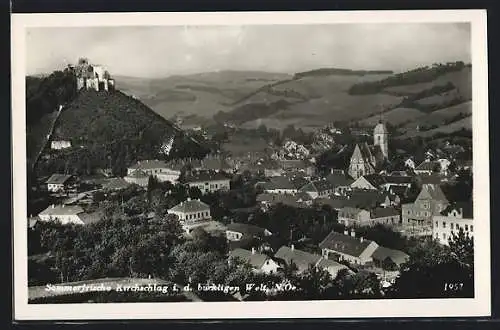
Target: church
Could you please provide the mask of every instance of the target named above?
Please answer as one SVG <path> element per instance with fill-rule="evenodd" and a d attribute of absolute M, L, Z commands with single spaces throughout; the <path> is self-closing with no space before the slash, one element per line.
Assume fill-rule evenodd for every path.
<path fill-rule="evenodd" d="M 348 173 L 352 178 L 356 179 L 362 176 L 375 173 L 377 168 L 385 162 L 388 158 L 388 133 L 386 125 L 380 120 L 374 129 L 373 135 L 374 141 L 373 145 L 369 145 L 365 141 L 364 143 L 356 144 L 349 163 Z"/>

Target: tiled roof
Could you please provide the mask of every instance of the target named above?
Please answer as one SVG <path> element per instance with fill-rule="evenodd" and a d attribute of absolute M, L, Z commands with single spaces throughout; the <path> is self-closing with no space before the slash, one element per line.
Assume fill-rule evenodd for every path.
<path fill-rule="evenodd" d="M 105 181 L 102 185 L 104 189 L 116 190 L 123 189 L 129 186 L 130 184 L 122 178 L 111 178 L 107 180 L 105 180 Z"/>
<path fill-rule="evenodd" d="M 332 173 L 327 176 L 326 175 L 326 180 L 331 183 L 333 187 L 346 186 L 350 186 L 354 181 L 353 179 L 346 176 L 346 175 Z"/>
<path fill-rule="evenodd" d="M 354 219 L 355 217 L 356 219 L 359 214 L 359 213 L 363 211 L 363 209 L 350 207 L 346 206 L 346 207 L 341 208 L 339 212 L 339 216 L 343 216 L 342 217 Z"/>
<path fill-rule="evenodd" d="M 55 216 L 66 215 L 76 215 L 84 212 L 84 210 L 79 206 L 75 206 L 55 205 L 51 205 L 41 212 L 40 213 L 39 215 Z"/>
<path fill-rule="evenodd" d="M 333 187 L 330 182 L 325 179 L 321 180 L 316 180 L 312 181 L 301 188 L 301 191 L 312 192 L 319 192 L 324 191 L 333 190 Z"/>
<path fill-rule="evenodd" d="M 94 223 L 100 221 L 103 217 L 104 215 L 100 212 L 95 212 L 91 213 L 83 213 L 79 215 L 79 217 L 82 221 L 85 224 L 89 224 Z"/>
<path fill-rule="evenodd" d="M 379 246 L 374 252 L 372 255 L 372 259 L 380 261 L 382 262 L 384 261 L 388 258 L 392 260 L 395 264 L 400 265 L 408 260 L 409 256 L 405 253 L 401 251 L 397 250 L 390 249 L 385 247 Z"/>
<path fill-rule="evenodd" d="M 346 235 L 332 231 L 327 236 L 318 246 L 322 249 L 327 249 L 335 251 L 352 256 L 359 257 L 366 249 L 372 241 L 363 239 L 362 243 L 360 238 L 349 236 L 351 235 Z"/>
<path fill-rule="evenodd" d="M 212 181 L 226 180 L 230 180 L 228 176 L 225 174 L 220 172 L 206 171 L 198 171 L 186 176 L 186 177 L 185 181 L 189 183 L 197 182 Z"/>
<path fill-rule="evenodd" d="M 371 174 L 367 175 L 364 175 L 363 178 L 364 178 L 372 185 L 376 188 L 377 188 L 386 183 L 386 177 L 378 174 Z"/>
<path fill-rule="evenodd" d="M 389 176 L 384 176 L 385 183 L 390 184 L 410 184 L 413 182 L 413 178 L 410 176 L 401 176 L 391 175 Z"/>
<path fill-rule="evenodd" d="M 414 169 L 416 170 L 431 171 L 435 171 L 434 170 L 440 163 L 436 161 L 425 161 L 423 162 Z"/>
<path fill-rule="evenodd" d="M 136 169 L 138 170 L 134 170 L 130 175 L 127 175 L 127 177 L 134 178 L 146 178 L 150 176 L 147 173 L 140 169 Z"/>
<path fill-rule="evenodd" d="M 283 169 L 305 169 L 311 165 L 302 160 L 280 160 L 280 164 Z"/>
<path fill-rule="evenodd" d="M 348 205 L 348 199 L 345 197 L 332 197 L 330 198 L 318 198 L 314 200 L 314 203 L 318 205 L 328 205 L 332 208 L 335 209 L 339 209 Z"/>
<path fill-rule="evenodd" d="M 243 261 L 248 263 L 253 267 L 258 269 L 261 268 L 269 257 L 263 254 L 257 253 L 258 252 L 252 253 L 252 251 L 251 251 L 240 248 L 237 248 L 229 252 L 230 257 L 232 257 L 240 259 Z"/>
<path fill-rule="evenodd" d="M 422 194 L 426 192 L 430 195 L 431 199 L 438 201 L 443 201 L 447 202 L 448 201 L 442 190 L 439 185 L 431 184 L 425 184 L 422 186 L 422 190 L 419 196 L 420 198 Z"/>
<path fill-rule="evenodd" d="M 268 190 L 281 189 L 285 189 L 292 190 L 297 188 L 293 185 L 293 184 L 289 178 L 282 176 L 278 176 L 276 177 L 272 177 L 269 182 L 265 184 L 265 189 Z"/>
<path fill-rule="evenodd" d="M 181 212 L 186 213 L 205 211 L 210 210 L 210 206 L 201 201 L 197 200 L 186 200 L 169 209 L 169 211 L 174 212 Z"/>
<path fill-rule="evenodd" d="M 322 258 L 317 265 L 318 267 L 323 268 L 336 268 L 337 270 L 338 271 L 342 269 L 349 269 L 348 267 L 333 260 L 327 259 Z"/>
<path fill-rule="evenodd" d="M 372 210 L 371 209 L 370 216 L 373 220 L 374 219 L 392 216 L 395 216 L 400 215 L 400 211 L 392 207 L 389 207 L 385 208 L 376 208 Z"/>
<path fill-rule="evenodd" d="M 45 182 L 48 184 L 63 184 L 67 181 L 73 176 L 69 175 L 59 174 L 54 174 Z"/>
<path fill-rule="evenodd" d="M 454 211 L 452 210 L 456 210 L 461 213 L 463 218 L 472 219 L 473 217 L 473 203 L 471 202 L 455 202 L 450 205 L 441 212 L 442 215 L 448 215 L 448 213 Z"/>
<path fill-rule="evenodd" d="M 139 161 L 135 164 L 128 168 L 132 169 L 136 169 L 134 170 L 141 169 L 146 170 L 150 169 L 167 168 L 167 164 L 163 161 L 159 160 L 143 160 Z"/>
<path fill-rule="evenodd" d="M 226 230 L 231 231 L 242 233 L 244 235 L 255 236 L 259 237 L 260 236 L 264 236 L 265 234 L 266 229 L 253 225 L 249 224 L 239 223 L 231 223 L 226 226 Z"/>
<path fill-rule="evenodd" d="M 288 265 L 292 262 L 300 269 L 306 270 L 310 265 L 316 265 L 317 263 L 322 257 L 319 255 L 312 254 L 307 252 L 295 249 L 292 250 L 289 246 L 282 246 L 275 254 L 276 258 L 284 260 Z"/>

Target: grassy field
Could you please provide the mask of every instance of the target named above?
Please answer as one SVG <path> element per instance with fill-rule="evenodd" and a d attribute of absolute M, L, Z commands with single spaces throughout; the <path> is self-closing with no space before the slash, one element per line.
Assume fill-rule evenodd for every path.
<path fill-rule="evenodd" d="M 423 116 L 426 116 L 426 114 L 416 109 L 410 108 L 397 108 L 384 113 L 382 118 L 393 125 L 397 125 L 408 122 L 408 121 L 412 122 Z M 363 125 L 372 126 L 376 125 L 380 119 L 380 115 L 375 115 L 362 120 L 361 122 Z"/>

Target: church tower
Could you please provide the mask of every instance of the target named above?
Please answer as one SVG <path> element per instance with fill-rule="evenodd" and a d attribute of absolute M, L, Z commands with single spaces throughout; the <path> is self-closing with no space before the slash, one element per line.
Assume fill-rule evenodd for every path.
<path fill-rule="evenodd" d="M 374 146 L 379 146 L 383 155 L 385 159 L 388 159 L 388 140 L 389 136 L 386 125 L 380 120 L 378 124 L 375 126 L 373 135 L 374 137 Z"/>

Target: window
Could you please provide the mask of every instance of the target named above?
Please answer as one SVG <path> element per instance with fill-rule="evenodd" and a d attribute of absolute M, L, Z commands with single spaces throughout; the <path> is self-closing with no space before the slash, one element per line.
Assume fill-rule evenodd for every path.
<path fill-rule="evenodd" d="M 442 226 L 444 228 L 446 228 L 446 222 L 443 221 Z"/>
<path fill-rule="evenodd" d="M 454 224 L 452 223 L 450 223 L 450 227 L 452 231 L 454 228 Z"/>
<path fill-rule="evenodd" d="M 470 225 L 470 232 L 473 232 L 473 225 Z"/>
<path fill-rule="evenodd" d="M 465 231 L 468 231 L 468 225 L 466 223 L 465 227 Z"/>
<path fill-rule="evenodd" d="M 446 240 L 446 233 L 444 233 L 442 234 L 443 240 Z"/>
<path fill-rule="evenodd" d="M 440 238 L 438 237 L 438 233 L 435 234 L 436 239 Z"/>
<path fill-rule="evenodd" d="M 436 228 L 438 228 L 438 221 L 436 221 L 435 224 Z"/>

